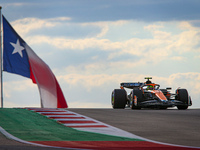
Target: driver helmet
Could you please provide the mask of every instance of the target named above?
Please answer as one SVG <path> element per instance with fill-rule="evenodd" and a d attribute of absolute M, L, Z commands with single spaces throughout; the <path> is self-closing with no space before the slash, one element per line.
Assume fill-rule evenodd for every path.
<path fill-rule="evenodd" d="M 147 90 L 153 90 L 153 86 L 151 85 L 150 84 L 147 88 Z"/>

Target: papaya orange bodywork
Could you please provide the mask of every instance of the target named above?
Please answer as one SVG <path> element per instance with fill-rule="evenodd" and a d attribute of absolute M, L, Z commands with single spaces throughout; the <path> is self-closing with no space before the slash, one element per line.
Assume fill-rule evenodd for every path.
<path fill-rule="evenodd" d="M 161 100 L 166 100 L 167 102 L 167 99 L 161 91 L 157 90 L 152 90 L 151 93 L 155 93 L 156 96 Z"/>

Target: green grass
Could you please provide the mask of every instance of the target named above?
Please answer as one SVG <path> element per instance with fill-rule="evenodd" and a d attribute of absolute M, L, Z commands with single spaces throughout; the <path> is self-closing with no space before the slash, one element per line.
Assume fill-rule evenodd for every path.
<path fill-rule="evenodd" d="M 46 118 L 46 117 L 34 112 L 25 109 L 9 108 L 1 108 L 0 111 L 0 126 L 6 130 L 6 131 L 15 136 L 23 140 L 30 141 L 142 141 L 138 139 L 127 138 L 115 136 L 111 136 L 102 134 L 87 132 L 81 131 L 75 130 L 77 129 L 70 128 L 58 123 L 54 120 Z"/>

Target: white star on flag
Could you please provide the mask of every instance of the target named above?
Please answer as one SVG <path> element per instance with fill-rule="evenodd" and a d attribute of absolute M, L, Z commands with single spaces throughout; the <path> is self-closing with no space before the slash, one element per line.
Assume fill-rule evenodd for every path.
<path fill-rule="evenodd" d="M 21 57 L 23 57 L 22 49 L 23 51 L 24 49 L 25 48 L 21 46 L 19 40 L 19 38 L 16 43 L 17 44 L 10 42 L 10 43 L 14 48 L 13 52 L 11 53 L 14 54 L 18 52 Z"/>

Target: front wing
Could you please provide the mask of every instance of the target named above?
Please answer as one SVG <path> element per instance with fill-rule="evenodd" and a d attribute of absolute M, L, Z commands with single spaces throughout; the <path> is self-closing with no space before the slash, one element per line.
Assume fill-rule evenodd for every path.
<path fill-rule="evenodd" d="M 153 107 L 157 108 L 158 107 L 170 107 L 181 106 L 185 105 L 183 106 L 191 106 L 191 104 L 185 104 L 181 101 L 175 100 L 162 101 L 158 100 L 148 100 L 146 101 L 140 102 L 140 107 L 148 107 L 146 108 L 150 107 L 153 108 Z"/>

